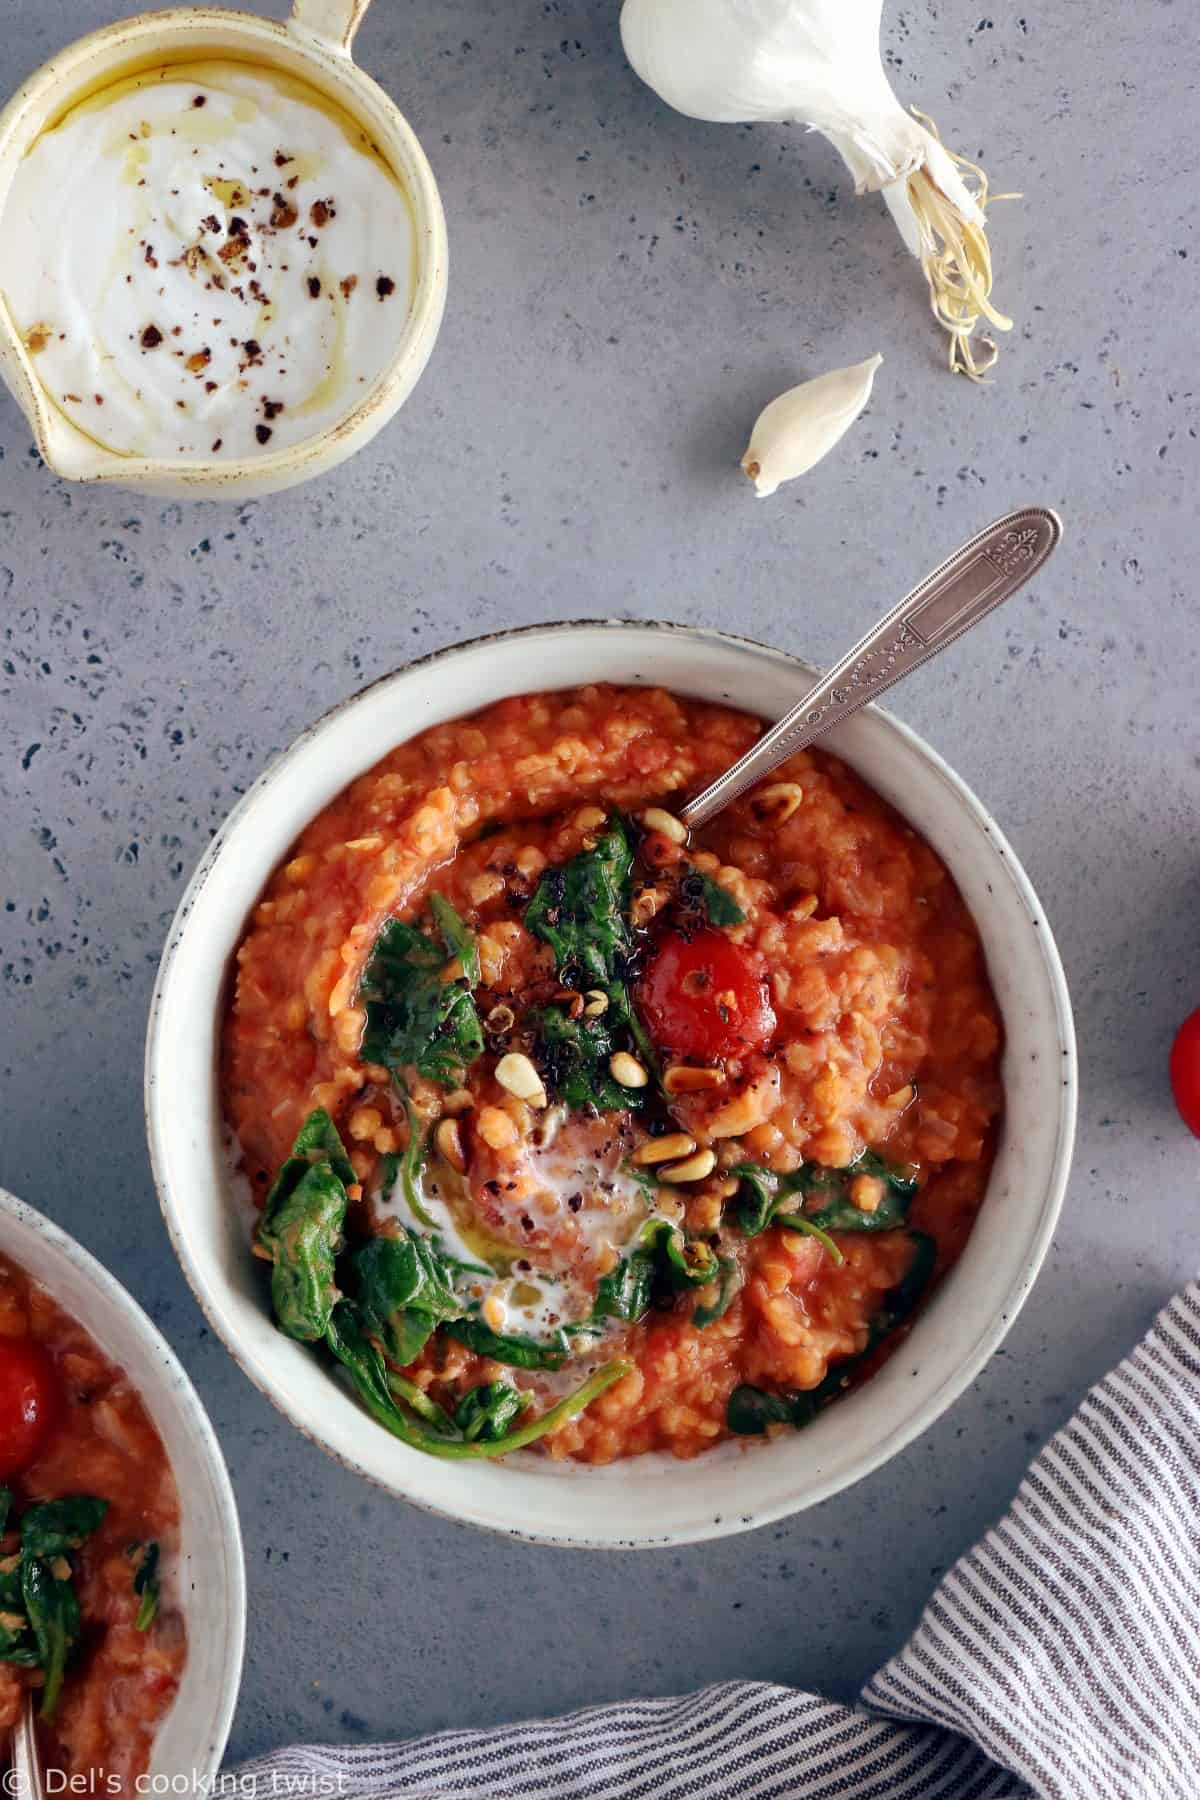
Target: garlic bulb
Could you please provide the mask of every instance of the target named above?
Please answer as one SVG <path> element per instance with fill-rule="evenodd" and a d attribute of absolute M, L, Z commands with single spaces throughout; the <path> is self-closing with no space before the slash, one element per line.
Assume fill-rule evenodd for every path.
<path fill-rule="evenodd" d="M 871 394 L 875 373 L 884 359 L 878 353 L 859 364 L 825 374 L 794 387 L 770 402 L 756 420 L 741 466 L 760 498 L 773 494 L 782 483 L 806 473 L 834 447 L 863 410 Z"/>
<path fill-rule="evenodd" d="M 689 116 L 716 122 L 803 122 L 829 139 L 851 170 L 858 193 L 881 190 L 907 246 L 921 261 L 936 318 L 950 335 L 950 367 L 977 379 L 995 358 L 995 344 L 978 360 L 971 341 L 982 316 L 1002 331 L 1012 326 L 990 303 L 992 272 L 984 215 L 988 186 L 982 172 L 945 148 L 934 130 L 902 108 L 883 69 L 879 48 L 882 0 L 624 0 L 620 24 L 626 55 L 637 73 L 670 105 Z M 960 169 L 977 176 L 977 191 L 969 189 Z"/>

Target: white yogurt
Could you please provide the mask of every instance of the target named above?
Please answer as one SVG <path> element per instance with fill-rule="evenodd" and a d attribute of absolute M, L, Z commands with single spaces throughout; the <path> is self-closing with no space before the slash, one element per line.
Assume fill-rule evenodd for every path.
<path fill-rule="evenodd" d="M 412 216 L 405 191 L 354 122 L 307 86 L 266 68 L 214 61 L 157 68 L 109 87 L 82 103 L 38 139 L 18 169 L 0 225 L 0 286 L 45 390 L 74 424 L 115 453 L 166 459 L 234 459 L 268 453 L 325 431 L 360 403 L 396 352 L 411 304 L 416 274 Z"/>

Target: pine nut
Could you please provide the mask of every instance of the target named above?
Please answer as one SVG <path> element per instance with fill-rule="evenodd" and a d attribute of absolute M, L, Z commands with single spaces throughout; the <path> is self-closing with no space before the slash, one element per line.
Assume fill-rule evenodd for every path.
<path fill-rule="evenodd" d="M 660 833 L 678 845 L 684 845 L 687 841 L 688 835 L 687 830 L 680 820 L 663 809 L 656 807 L 649 807 L 641 813 L 639 821 L 646 830 Z"/>
<path fill-rule="evenodd" d="M 660 1180 L 673 1183 L 689 1183 L 703 1180 L 712 1172 L 716 1161 L 714 1152 L 708 1148 L 703 1148 L 684 1160 L 659 1169 L 658 1174 Z"/>
<path fill-rule="evenodd" d="M 667 1162 L 690 1155 L 696 1148 L 696 1139 L 685 1133 L 672 1133 L 656 1139 L 652 1138 L 643 1143 L 633 1154 L 631 1160 L 634 1165 L 645 1167 Z"/>
<path fill-rule="evenodd" d="M 547 1095 L 541 1079 L 534 1065 L 528 1056 L 518 1052 L 511 1052 L 500 1058 L 495 1068 L 495 1076 L 498 1083 L 510 1093 L 536 1109 L 547 1105 Z"/>
<path fill-rule="evenodd" d="M 633 897 L 630 907 L 631 920 L 635 926 L 644 926 L 649 924 L 659 911 L 666 897 L 665 892 L 653 887 L 647 887 L 639 890 Z"/>
<path fill-rule="evenodd" d="M 437 1126 L 435 1137 L 436 1145 L 439 1153 L 450 1166 L 460 1173 L 465 1172 L 467 1164 L 458 1123 L 454 1118 L 443 1118 Z"/>
<path fill-rule="evenodd" d="M 872 1214 L 878 1211 L 885 1194 L 885 1184 L 879 1178 L 867 1175 L 859 1175 L 852 1180 L 849 1187 L 849 1198 L 857 1210 L 867 1214 Z"/>
<path fill-rule="evenodd" d="M 622 1086 L 632 1089 L 639 1089 L 646 1086 L 649 1078 L 646 1069 L 631 1055 L 624 1051 L 615 1053 L 609 1060 L 609 1069 L 614 1079 Z"/>
<path fill-rule="evenodd" d="M 803 790 L 797 783 L 773 783 L 753 794 L 750 800 L 751 811 L 760 822 L 774 827 L 780 825 L 793 815 L 803 799 Z"/>
<path fill-rule="evenodd" d="M 674 1095 L 711 1090 L 725 1085 L 726 1077 L 722 1069 L 684 1065 L 674 1065 L 666 1070 L 663 1079 L 663 1086 L 668 1095 Z"/>
<path fill-rule="evenodd" d="M 609 1003 L 607 994 L 600 990 L 588 990 L 585 995 L 584 1016 L 589 1017 L 600 1017 L 607 1011 Z"/>

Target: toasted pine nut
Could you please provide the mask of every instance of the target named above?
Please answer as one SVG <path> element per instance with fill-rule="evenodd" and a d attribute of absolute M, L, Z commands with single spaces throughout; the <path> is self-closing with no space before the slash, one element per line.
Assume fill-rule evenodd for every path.
<path fill-rule="evenodd" d="M 585 995 L 584 1016 L 591 1017 L 600 1017 L 607 1011 L 609 1003 L 607 994 L 600 990 L 596 989 L 587 991 Z"/>
<path fill-rule="evenodd" d="M 673 815 L 659 807 L 649 807 L 640 814 L 639 821 L 646 830 L 661 833 L 678 846 L 687 843 L 688 832 L 682 822 Z"/>
<path fill-rule="evenodd" d="M 638 890 L 629 904 L 629 915 L 635 925 L 648 925 L 666 898 L 665 894 L 658 888 L 646 887 Z"/>
<path fill-rule="evenodd" d="M 633 1153 L 631 1160 L 636 1166 L 652 1166 L 690 1155 L 696 1148 L 696 1140 L 687 1133 L 673 1133 L 657 1138 L 650 1138 Z"/>
<path fill-rule="evenodd" d="M 777 826 L 788 820 L 803 800 L 803 789 L 796 783 L 782 782 L 769 785 L 752 794 L 750 801 L 751 811 L 760 822 L 772 826 Z"/>
<path fill-rule="evenodd" d="M 469 1088 L 459 1088 L 448 1093 L 442 1103 L 444 1115 L 455 1117 L 471 1109 L 474 1105 L 474 1096 Z"/>
<path fill-rule="evenodd" d="M 639 1089 L 646 1086 L 649 1078 L 646 1070 L 636 1058 L 626 1052 L 616 1052 L 610 1059 L 609 1066 L 611 1074 L 620 1085 L 632 1089 Z"/>
<path fill-rule="evenodd" d="M 451 1118 L 443 1118 L 436 1128 L 435 1141 L 439 1153 L 450 1166 L 460 1173 L 466 1172 L 467 1163 L 457 1119 Z"/>
<path fill-rule="evenodd" d="M 673 1095 L 710 1090 L 724 1086 L 726 1081 L 726 1075 L 721 1069 L 686 1065 L 674 1065 L 666 1070 L 663 1079 L 663 1086 L 668 1095 Z"/>
<path fill-rule="evenodd" d="M 495 1076 L 498 1083 L 510 1093 L 536 1109 L 547 1105 L 547 1095 L 541 1079 L 534 1065 L 528 1056 L 518 1052 L 511 1052 L 499 1059 L 495 1069 Z"/>
<path fill-rule="evenodd" d="M 705 1179 L 713 1170 L 716 1160 L 714 1152 L 708 1148 L 703 1148 L 684 1160 L 662 1168 L 658 1171 L 660 1180 L 673 1183 L 690 1183 Z"/>
<path fill-rule="evenodd" d="M 889 1094 L 884 1103 L 887 1108 L 899 1111 L 907 1107 L 915 1097 L 915 1087 L 911 1082 Z"/>
<path fill-rule="evenodd" d="M 873 1214 L 878 1210 L 885 1194 L 885 1183 L 877 1177 L 866 1175 L 859 1175 L 850 1182 L 849 1195 L 852 1204 L 860 1211 L 867 1214 Z"/>

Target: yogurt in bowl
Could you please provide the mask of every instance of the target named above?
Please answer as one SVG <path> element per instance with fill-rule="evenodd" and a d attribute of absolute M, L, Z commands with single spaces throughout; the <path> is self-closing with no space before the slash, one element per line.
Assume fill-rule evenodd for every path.
<path fill-rule="evenodd" d="M 217 60 L 156 67 L 122 80 L 79 104 L 40 137 L 19 165 L 0 224 L 6 246 L 3 295 L 51 403 L 98 443 L 122 456 L 230 461 L 286 447 L 336 425 L 375 383 L 395 353 L 411 307 L 417 268 L 409 198 L 362 128 L 314 89 L 276 70 Z"/>
<path fill-rule="evenodd" d="M 445 225 L 436 184 L 419 143 L 390 98 L 355 66 L 348 52 L 367 0 L 297 0 L 287 24 L 200 5 L 123 20 L 69 46 L 30 78 L 0 115 L 0 224 L 7 249 L 0 275 L 0 373 L 29 420 L 41 455 L 56 474 L 170 495 L 239 499 L 271 493 L 329 470 L 372 438 L 402 405 L 426 365 L 440 326 L 446 291 Z"/>

